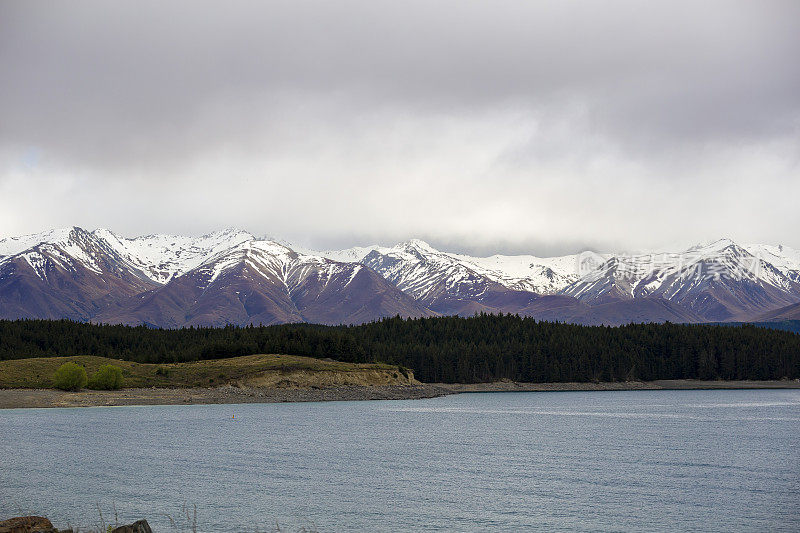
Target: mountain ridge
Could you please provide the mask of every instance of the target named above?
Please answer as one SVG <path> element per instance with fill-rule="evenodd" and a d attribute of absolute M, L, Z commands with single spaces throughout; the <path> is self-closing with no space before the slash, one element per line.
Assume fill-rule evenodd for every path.
<path fill-rule="evenodd" d="M 402 316 L 471 315 L 477 312 L 520 314 L 546 320 L 612 325 L 630 322 L 666 321 L 701 322 L 794 316 L 793 306 L 800 302 L 800 251 L 780 245 L 739 244 L 727 238 L 710 241 L 681 251 L 631 255 L 589 252 L 546 258 L 533 255 L 475 257 L 438 250 L 424 241 L 414 238 L 391 247 L 374 245 L 318 252 L 274 238 L 260 238 L 245 230 L 230 228 L 196 237 L 158 234 L 127 238 L 106 229 L 87 230 L 74 226 L 0 240 L 0 318 L 63 318 L 166 327 L 206 325 L 306 322 L 355 324 L 397 314 Z"/>

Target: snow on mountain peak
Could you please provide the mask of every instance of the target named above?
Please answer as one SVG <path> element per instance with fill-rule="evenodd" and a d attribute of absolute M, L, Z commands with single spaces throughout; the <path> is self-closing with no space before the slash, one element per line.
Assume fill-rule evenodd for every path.
<path fill-rule="evenodd" d="M 251 240 L 240 243 L 209 257 L 194 270 L 201 275 L 200 281 L 202 289 L 206 288 L 228 271 L 237 268 L 244 268 L 258 276 L 283 284 L 288 292 L 292 292 L 309 276 L 315 276 L 324 286 L 338 275 L 347 275 L 346 287 L 363 267 L 355 262 L 344 263 L 335 261 L 309 251 L 298 252 L 283 242 L 275 240 Z"/>
<path fill-rule="evenodd" d="M 316 254 L 334 261 L 347 263 L 352 262 L 361 263 L 367 255 L 374 251 L 381 253 L 387 252 L 391 249 L 377 245 L 371 245 L 369 246 L 358 246 L 346 249 L 338 250 L 328 250 L 317 252 L 302 247 L 292 246 L 298 253 L 303 253 L 307 255 L 312 255 Z"/>
<path fill-rule="evenodd" d="M 121 237 L 105 230 L 98 230 L 98 235 L 102 235 L 114 250 L 133 264 L 155 282 L 164 283 L 198 266 L 214 255 L 245 242 L 253 241 L 255 237 L 250 233 L 239 229 L 231 228 L 196 237 L 162 234 L 154 234 L 130 238 Z"/>
<path fill-rule="evenodd" d="M 53 229 L 43 232 L 0 240 L 0 263 L 4 262 L 15 256 L 23 257 L 39 277 L 44 279 L 46 269 L 49 263 L 54 263 L 65 269 L 73 269 L 76 261 L 91 270 L 99 273 L 102 269 L 97 261 L 100 253 L 101 243 L 94 235 L 79 227 L 74 226 Z"/>
<path fill-rule="evenodd" d="M 592 273 L 581 268 L 579 262 L 584 254 L 545 258 L 530 255 L 477 257 L 440 251 L 423 240 L 411 239 L 389 247 L 375 245 L 319 252 L 303 248 L 278 239 L 259 238 L 242 229 L 230 228 L 195 237 L 159 234 L 127 238 L 101 228 L 90 233 L 78 227 L 68 227 L 0 240 L 0 264 L 22 253 L 30 265 L 41 265 L 46 258 L 67 266 L 74 259 L 95 272 L 103 269 L 96 259 L 108 252 L 119 265 L 160 284 L 205 265 L 214 270 L 213 278 L 237 263 L 289 280 L 291 272 L 300 273 L 316 269 L 355 275 L 352 269 L 355 264 L 366 265 L 416 298 L 442 290 L 474 295 L 495 283 L 510 290 L 549 294 L 561 293 L 577 296 L 606 289 L 608 283 L 618 283 L 629 293 L 656 294 L 665 283 L 691 285 L 699 272 L 744 279 L 786 290 L 800 283 L 800 251 L 781 245 L 739 244 L 728 238 L 701 243 L 677 253 L 665 252 L 632 255 L 592 254 L 602 265 Z"/>
<path fill-rule="evenodd" d="M 707 254 L 712 255 L 721 253 L 727 250 L 741 250 L 741 247 L 731 239 L 727 238 L 722 238 L 702 243 L 700 243 L 689 248 L 685 253 L 690 253 Z"/>
<path fill-rule="evenodd" d="M 754 256 L 773 265 L 784 274 L 800 281 L 800 251 L 783 245 L 748 244 L 743 247 Z"/>
<path fill-rule="evenodd" d="M 0 256 L 9 256 L 21 253 L 43 243 L 52 244 L 66 244 L 80 236 L 87 234 L 83 229 L 76 226 L 57 228 L 42 232 L 7 238 L 0 240 Z"/>
<path fill-rule="evenodd" d="M 429 253 L 439 253 L 439 251 L 435 249 L 428 243 L 420 239 L 411 239 L 397 245 L 395 248 L 407 250 L 411 249 Z"/>
<path fill-rule="evenodd" d="M 719 293 L 741 301 L 751 299 L 754 304 L 769 300 L 766 294 L 780 294 L 779 299 L 790 301 L 800 282 L 800 253 L 782 248 L 762 245 L 741 246 L 732 240 L 725 238 L 696 245 L 677 253 L 665 252 L 635 255 L 616 254 L 598 268 L 563 290 L 563 294 L 590 301 L 597 301 L 609 294 L 624 295 L 629 298 L 640 297 L 660 297 L 671 301 L 698 297 L 690 305 L 713 305 L 704 299 L 707 291 L 713 291 L 715 287 L 726 287 Z M 732 296 L 737 291 L 745 291 Z"/>

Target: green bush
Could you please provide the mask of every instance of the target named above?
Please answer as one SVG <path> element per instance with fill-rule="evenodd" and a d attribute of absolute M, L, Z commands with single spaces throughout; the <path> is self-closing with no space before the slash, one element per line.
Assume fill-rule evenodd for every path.
<path fill-rule="evenodd" d="M 89 388 L 97 390 L 111 390 L 120 389 L 123 383 L 122 370 L 121 368 L 114 365 L 107 364 L 101 366 L 96 373 L 94 373 L 88 383 Z"/>
<path fill-rule="evenodd" d="M 86 386 L 87 382 L 87 375 L 84 367 L 72 362 L 68 362 L 60 366 L 55 373 L 53 379 L 53 383 L 56 388 L 63 390 L 67 390 L 76 391 Z"/>

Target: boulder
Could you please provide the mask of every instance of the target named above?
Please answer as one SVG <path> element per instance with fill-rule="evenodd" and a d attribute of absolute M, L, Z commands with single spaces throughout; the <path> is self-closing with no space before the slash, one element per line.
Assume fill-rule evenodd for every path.
<path fill-rule="evenodd" d="M 153 533 L 147 521 L 145 520 L 140 520 L 132 524 L 121 526 L 111 530 L 111 533 Z"/>
<path fill-rule="evenodd" d="M 36 516 L 27 516 L 23 517 L 16 517 L 0 521 L 0 533 L 58 533 L 58 530 L 54 528 L 52 524 L 47 518 Z"/>

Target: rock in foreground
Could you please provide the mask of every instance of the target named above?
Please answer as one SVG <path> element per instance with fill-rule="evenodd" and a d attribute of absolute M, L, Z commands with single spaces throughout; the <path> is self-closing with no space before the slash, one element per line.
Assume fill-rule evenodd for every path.
<path fill-rule="evenodd" d="M 110 533 L 153 533 L 147 521 L 145 520 L 140 520 L 132 524 L 121 526 L 113 529 Z"/>
<path fill-rule="evenodd" d="M 24 517 L 16 517 L 0 521 L 0 533 L 73 533 L 73 529 L 60 530 L 54 527 L 51 522 L 47 518 L 36 516 L 26 516 Z M 109 528 L 112 533 L 152 533 L 152 530 L 146 520 L 140 520 L 129 525 L 120 526 L 113 529 Z"/>
<path fill-rule="evenodd" d="M 47 518 L 36 516 L 27 516 L 23 517 L 16 517 L 0 521 L 0 533 L 59 533 L 59 531 L 53 527 L 52 523 Z"/>

